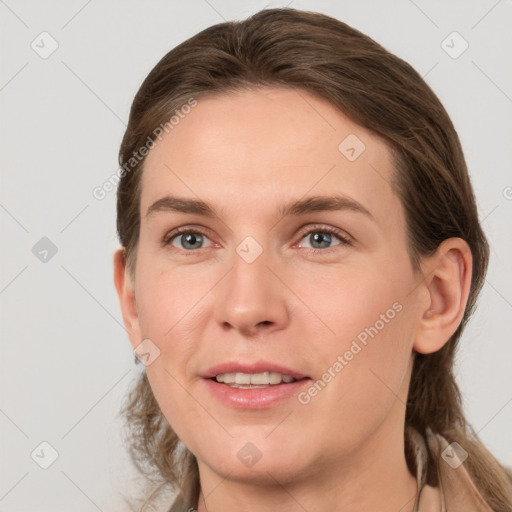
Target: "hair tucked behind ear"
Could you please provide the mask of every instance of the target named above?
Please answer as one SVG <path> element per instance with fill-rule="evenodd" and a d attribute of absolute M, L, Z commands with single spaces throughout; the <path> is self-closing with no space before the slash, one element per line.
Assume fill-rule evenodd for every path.
<path fill-rule="evenodd" d="M 126 170 L 118 187 L 117 225 L 120 242 L 125 249 L 130 273 L 134 278 L 140 220 L 140 186 L 144 160 L 133 160 L 133 154 L 155 136 L 155 128 L 167 122 L 172 113 L 193 98 L 199 101 L 204 96 L 248 88 L 278 86 L 304 90 L 327 100 L 354 121 L 382 138 L 393 153 L 396 171 L 392 185 L 404 205 L 411 261 L 417 270 L 422 257 L 432 254 L 444 239 L 459 236 L 469 244 L 473 258 L 473 277 L 469 299 L 463 321 L 448 343 L 440 351 L 428 355 L 416 354 L 406 412 L 406 426 L 412 426 L 424 436 L 427 426 L 450 442 L 456 441 L 470 454 L 465 465 L 485 499 L 496 512 L 510 512 L 512 508 L 512 477 L 483 445 L 465 420 L 459 392 L 453 374 L 453 364 L 457 343 L 472 311 L 483 283 L 488 261 L 488 244 L 479 223 L 475 200 L 459 138 L 446 111 L 432 90 L 412 67 L 360 32 L 341 22 L 325 15 L 288 9 L 263 10 L 245 21 L 224 23 L 208 28 L 176 47 L 161 59 L 144 81 L 133 102 L 128 125 L 119 153 L 119 163 Z M 199 489 L 197 464 L 193 456 L 183 447 L 163 416 L 154 398 L 147 378 L 143 374 L 129 397 L 124 412 L 130 433 L 132 459 L 142 472 L 181 490 L 181 500 L 186 507 L 197 507 Z M 431 461 L 430 484 L 435 485 L 438 476 L 435 464 Z M 409 441 L 405 438 L 407 463 L 412 464 Z"/>

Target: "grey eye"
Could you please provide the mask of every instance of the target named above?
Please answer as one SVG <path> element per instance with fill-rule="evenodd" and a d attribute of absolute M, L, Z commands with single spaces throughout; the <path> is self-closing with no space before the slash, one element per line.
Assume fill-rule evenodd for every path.
<path fill-rule="evenodd" d="M 186 233 L 182 233 L 175 236 L 172 241 L 172 245 L 181 249 L 190 250 L 200 249 L 204 241 L 207 237 L 199 233 L 195 232 L 190 232 Z M 177 245 L 176 241 L 179 241 L 180 245 Z"/>

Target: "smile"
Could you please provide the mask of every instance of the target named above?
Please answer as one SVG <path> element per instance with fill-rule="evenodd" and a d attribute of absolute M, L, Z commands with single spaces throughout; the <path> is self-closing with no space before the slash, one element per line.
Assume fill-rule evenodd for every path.
<path fill-rule="evenodd" d="M 283 383 L 290 383 L 296 380 L 291 376 L 275 372 L 267 372 L 255 373 L 226 373 L 220 374 L 215 377 L 216 382 L 225 384 L 231 387 L 248 389 L 255 388 L 262 388 Z"/>

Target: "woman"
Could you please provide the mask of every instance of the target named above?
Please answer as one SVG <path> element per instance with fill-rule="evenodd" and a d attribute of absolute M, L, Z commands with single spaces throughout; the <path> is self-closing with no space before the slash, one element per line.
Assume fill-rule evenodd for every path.
<path fill-rule="evenodd" d="M 151 71 L 135 97 L 120 152 L 121 178 L 118 191 L 118 232 L 122 246 L 114 256 L 115 283 L 130 341 L 145 370 L 124 406 L 134 463 L 149 478 L 178 492 L 171 510 L 226 511 L 234 510 L 469 511 L 512 511 L 512 476 L 481 443 L 465 419 L 452 369 L 456 346 L 482 286 L 488 260 L 488 246 L 479 221 L 460 141 L 446 112 L 430 88 L 410 66 L 346 24 L 323 15 L 287 9 L 265 10 L 242 22 L 220 24 L 199 33 L 168 53 Z"/>

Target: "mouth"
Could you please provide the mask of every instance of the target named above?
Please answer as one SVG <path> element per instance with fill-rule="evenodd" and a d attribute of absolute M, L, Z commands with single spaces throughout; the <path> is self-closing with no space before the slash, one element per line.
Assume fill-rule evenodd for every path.
<path fill-rule="evenodd" d="M 202 376 L 210 393 L 226 407 L 241 409 L 263 409 L 278 405 L 287 399 L 291 399 L 311 380 L 309 376 L 288 368 L 271 363 L 262 361 L 255 363 L 247 363 L 235 362 L 218 365 L 209 369 Z"/>
<path fill-rule="evenodd" d="M 224 384 L 232 388 L 245 389 L 254 389 L 265 388 L 279 385 L 292 383 L 303 379 L 296 379 L 290 375 L 274 372 L 265 371 L 260 373 L 245 373 L 241 372 L 233 373 L 223 373 L 211 378 L 215 382 Z"/>
<path fill-rule="evenodd" d="M 293 369 L 267 361 L 250 362 L 234 361 L 216 365 L 210 368 L 200 375 L 201 377 L 214 380 L 215 382 L 233 386 L 268 386 L 292 383 L 309 377 L 305 374 L 299 372 Z"/>

